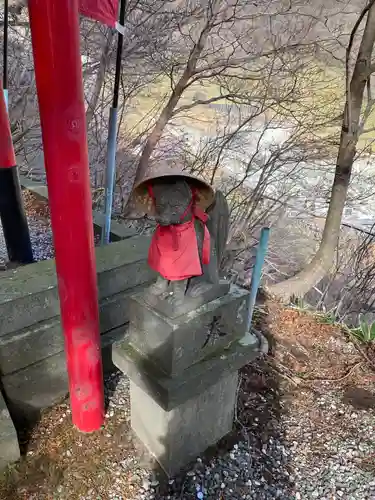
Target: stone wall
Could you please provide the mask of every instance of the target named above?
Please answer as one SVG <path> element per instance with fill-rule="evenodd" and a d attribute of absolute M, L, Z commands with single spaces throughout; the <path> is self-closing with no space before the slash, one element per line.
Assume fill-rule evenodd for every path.
<path fill-rule="evenodd" d="M 58 294 L 54 260 L 49 260 L 0 273 L 0 373 L 3 390 L 12 415 L 19 414 L 25 416 L 53 404 L 67 394 L 67 376 L 63 340 L 60 324 Z M 111 346 L 114 341 L 123 338 L 128 320 L 127 313 L 127 303 L 129 295 L 139 290 L 154 278 L 153 272 L 147 266 L 147 257 L 149 238 L 145 236 L 136 236 L 96 249 L 100 311 L 100 322 L 102 338 L 104 370 L 111 368 Z"/>
<path fill-rule="evenodd" d="M 24 175 L 20 175 L 20 181 L 22 188 L 28 190 L 41 200 L 48 203 L 48 190 L 46 185 L 28 178 Z M 112 219 L 110 237 L 111 242 L 119 241 L 136 235 L 136 231 Z M 94 233 L 100 236 L 104 221 L 104 214 L 100 212 L 93 210 L 92 214 L 93 218 Z"/>

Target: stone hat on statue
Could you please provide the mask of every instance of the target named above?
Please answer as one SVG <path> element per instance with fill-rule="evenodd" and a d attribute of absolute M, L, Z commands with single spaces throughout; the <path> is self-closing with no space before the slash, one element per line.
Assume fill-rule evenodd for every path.
<path fill-rule="evenodd" d="M 131 201 L 137 212 L 143 215 L 147 214 L 154 215 L 154 204 L 148 189 L 148 184 L 158 179 L 165 178 L 184 178 L 188 184 L 196 189 L 197 200 L 195 204 L 204 211 L 213 203 L 215 195 L 212 186 L 201 179 L 189 174 L 183 170 L 181 166 L 171 162 L 164 161 L 150 165 L 144 177 L 136 181 L 132 192 Z"/>

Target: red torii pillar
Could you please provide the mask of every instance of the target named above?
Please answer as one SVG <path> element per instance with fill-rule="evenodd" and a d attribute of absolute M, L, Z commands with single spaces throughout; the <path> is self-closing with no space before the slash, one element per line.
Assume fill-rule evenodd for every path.
<path fill-rule="evenodd" d="M 99 325 L 98 302 L 91 199 L 82 73 L 80 53 L 78 0 L 28 0 L 37 89 L 40 113 L 52 228 L 55 252 L 62 323 L 65 345 L 73 423 L 80 431 L 89 432 L 99 429 L 104 421 L 104 397 Z"/>
<path fill-rule="evenodd" d="M 4 97 L 2 84 L 0 82 L 0 218 L 8 255 L 10 261 L 25 264 L 33 263 L 33 257 L 32 248 L 26 215 L 23 204 L 21 189 L 17 168 L 8 114 Z"/>

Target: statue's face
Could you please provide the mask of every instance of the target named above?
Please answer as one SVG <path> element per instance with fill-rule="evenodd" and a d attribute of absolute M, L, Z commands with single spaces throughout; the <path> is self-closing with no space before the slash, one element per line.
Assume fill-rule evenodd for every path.
<path fill-rule="evenodd" d="M 156 221 L 161 225 L 179 224 L 191 219 L 191 213 L 189 212 L 188 216 L 184 218 L 184 214 L 191 200 L 192 195 L 190 187 L 185 180 L 176 177 L 174 178 L 166 178 L 157 180 L 152 183 L 152 189 L 155 200 Z"/>

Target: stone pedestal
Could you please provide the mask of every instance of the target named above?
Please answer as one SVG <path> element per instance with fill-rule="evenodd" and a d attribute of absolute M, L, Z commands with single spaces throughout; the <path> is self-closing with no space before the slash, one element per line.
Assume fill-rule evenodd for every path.
<path fill-rule="evenodd" d="M 182 315 L 173 317 L 163 314 L 145 301 L 142 294 L 134 295 L 130 302 L 129 317 L 129 341 L 113 346 L 113 363 L 128 375 L 131 381 L 131 418 L 133 430 L 159 462 L 168 475 L 173 475 L 190 461 L 229 432 L 232 428 L 239 369 L 257 356 L 259 349 L 258 341 L 240 342 L 245 337 L 248 292 L 232 284 L 226 294 Z"/>
<path fill-rule="evenodd" d="M 218 381 L 196 397 L 192 398 L 168 411 L 164 410 L 154 399 L 132 382 L 130 387 L 131 405 L 131 422 L 132 428 L 138 437 L 152 453 L 164 469 L 169 477 L 185 466 L 188 461 L 197 457 L 204 450 L 214 444 L 232 430 L 234 409 L 238 377 L 237 372 L 224 376 Z"/>

